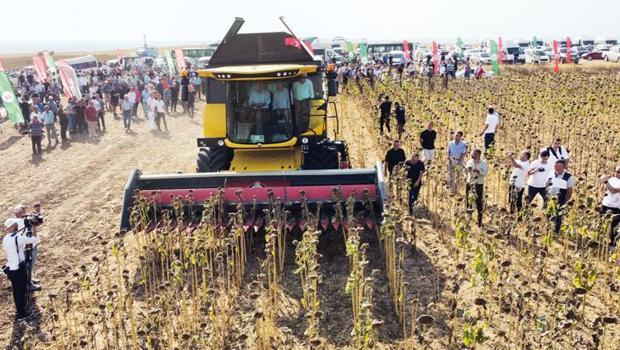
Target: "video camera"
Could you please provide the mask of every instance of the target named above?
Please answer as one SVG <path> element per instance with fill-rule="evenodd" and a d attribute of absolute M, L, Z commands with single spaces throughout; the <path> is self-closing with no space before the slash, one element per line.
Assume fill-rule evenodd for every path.
<path fill-rule="evenodd" d="M 41 225 L 44 221 L 43 215 L 39 213 L 28 215 L 23 216 L 24 222 L 24 226 L 28 229 Z"/>

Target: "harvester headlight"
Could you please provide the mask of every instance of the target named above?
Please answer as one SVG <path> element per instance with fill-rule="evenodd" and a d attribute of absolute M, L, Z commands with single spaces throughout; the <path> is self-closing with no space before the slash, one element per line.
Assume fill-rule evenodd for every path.
<path fill-rule="evenodd" d="M 305 137 L 301 139 L 302 144 L 308 144 L 309 141 L 308 138 Z"/>
<path fill-rule="evenodd" d="M 226 78 L 227 77 L 229 80 L 231 78 L 231 74 L 227 74 Z"/>
<path fill-rule="evenodd" d="M 281 72 L 277 72 L 277 77 L 283 76 L 282 75 L 282 73 Z"/>
<path fill-rule="evenodd" d="M 218 146 L 224 146 L 224 141 L 222 140 L 218 140 L 217 142 Z"/>

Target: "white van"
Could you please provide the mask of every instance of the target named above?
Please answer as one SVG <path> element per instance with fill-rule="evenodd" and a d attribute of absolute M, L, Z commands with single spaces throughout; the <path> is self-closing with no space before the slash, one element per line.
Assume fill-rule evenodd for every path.
<path fill-rule="evenodd" d="M 86 56 L 82 56 L 73 58 L 65 59 L 65 61 L 77 71 L 93 71 L 98 69 L 99 65 L 98 61 L 96 57 L 92 55 L 88 55 Z"/>

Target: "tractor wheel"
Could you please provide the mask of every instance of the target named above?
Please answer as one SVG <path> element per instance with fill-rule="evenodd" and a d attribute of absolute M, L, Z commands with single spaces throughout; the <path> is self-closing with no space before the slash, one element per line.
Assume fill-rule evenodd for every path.
<path fill-rule="evenodd" d="M 231 149 L 224 147 L 208 147 L 204 148 L 200 148 L 197 158 L 197 172 L 215 172 L 227 170 L 230 168 L 231 163 L 233 155 L 233 151 Z"/>
<path fill-rule="evenodd" d="M 338 151 L 335 147 L 331 146 L 322 146 L 324 147 L 311 148 L 306 155 L 304 159 L 303 169 L 306 170 L 334 169 L 339 169 L 339 156 Z"/>

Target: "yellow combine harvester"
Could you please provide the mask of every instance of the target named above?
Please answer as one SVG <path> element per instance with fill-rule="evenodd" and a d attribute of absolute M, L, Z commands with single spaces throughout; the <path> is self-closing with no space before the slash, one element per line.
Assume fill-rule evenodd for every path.
<path fill-rule="evenodd" d="M 346 143 L 342 140 L 329 138 L 328 125 L 333 124 L 335 137 L 339 129 L 336 103 L 331 100 L 338 92 L 334 71 L 326 72 L 326 68 L 316 61 L 305 44 L 291 33 L 281 32 L 259 33 L 239 33 L 244 19 L 237 18 L 213 55 L 206 69 L 197 72 L 207 83 L 206 106 L 204 110 L 204 137 L 198 139 L 197 174 L 143 175 L 138 169 L 132 174 L 126 187 L 121 223 L 121 232 L 130 229 L 130 211 L 136 196 L 148 199 L 161 209 L 170 206 L 175 198 L 191 198 L 198 218 L 200 213 L 200 203 L 218 195 L 231 210 L 239 204 L 255 207 L 268 204 L 274 197 L 280 200 L 292 211 L 298 211 L 302 202 L 310 205 L 321 203 L 321 215 L 328 218 L 335 202 L 342 203 L 355 199 L 357 213 L 381 212 L 386 192 L 381 166 L 369 169 L 350 169 Z"/>

